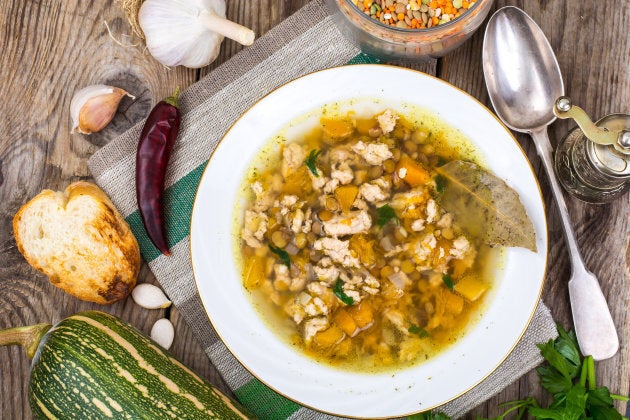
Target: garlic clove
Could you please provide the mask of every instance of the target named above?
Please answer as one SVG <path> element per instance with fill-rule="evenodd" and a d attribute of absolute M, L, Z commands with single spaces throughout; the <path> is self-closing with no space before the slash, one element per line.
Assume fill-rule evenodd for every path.
<path fill-rule="evenodd" d="M 174 340 L 174 327 L 172 323 L 167 318 L 162 318 L 155 322 L 150 332 L 150 336 L 154 341 L 165 349 L 168 350 L 171 346 Z"/>
<path fill-rule="evenodd" d="M 159 287 L 149 283 L 140 283 L 132 291 L 131 295 L 135 303 L 144 308 L 149 309 L 155 309 L 166 308 L 170 306 L 172 302 L 167 297 Z"/>
<path fill-rule="evenodd" d="M 83 88 L 75 93 L 71 101 L 70 110 L 72 121 L 72 132 L 76 131 L 85 134 L 90 134 L 102 130 L 113 118 L 120 102 L 124 96 L 128 96 L 135 100 L 135 97 L 124 90 L 116 87 L 104 85 L 93 85 Z"/>

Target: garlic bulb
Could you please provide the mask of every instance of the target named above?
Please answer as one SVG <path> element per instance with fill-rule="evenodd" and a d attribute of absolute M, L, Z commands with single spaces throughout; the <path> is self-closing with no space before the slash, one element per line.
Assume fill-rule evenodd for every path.
<path fill-rule="evenodd" d="M 104 85 L 94 85 L 83 88 L 75 93 L 71 101 L 70 110 L 72 121 L 72 132 L 76 131 L 85 134 L 90 134 L 102 130 L 113 118 L 120 102 L 125 95 L 135 99 L 135 97 L 124 90 L 116 87 Z"/>
<path fill-rule="evenodd" d="M 166 308 L 170 306 L 171 302 L 159 287 L 149 283 L 143 283 L 137 285 L 132 291 L 132 297 L 135 303 L 144 308 L 149 309 L 155 309 Z"/>
<path fill-rule="evenodd" d="M 146 39 L 147 48 L 153 57 L 166 66 L 174 66 L 181 65 L 192 68 L 199 68 L 207 65 L 216 59 L 224 36 L 234 40 L 244 45 L 252 45 L 254 38 L 254 32 L 238 24 L 225 19 L 226 6 L 224 0 L 145 0 L 140 9 L 138 16 L 139 22 Z"/>
<path fill-rule="evenodd" d="M 174 339 L 174 327 L 172 323 L 166 318 L 162 318 L 155 322 L 152 328 L 150 333 L 150 337 L 161 346 L 167 350 L 171 347 Z"/>

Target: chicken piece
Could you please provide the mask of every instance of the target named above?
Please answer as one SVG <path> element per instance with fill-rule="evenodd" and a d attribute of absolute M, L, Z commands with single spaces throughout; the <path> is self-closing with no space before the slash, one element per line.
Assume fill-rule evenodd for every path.
<path fill-rule="evenodd" d="M 352 255 L 349 248 L 349 241 L 343 241 L 335 238 L 325 237 L 315 241 L 314 246 L 313 244 L 315 250 L 319 250 L 330 257 L 335 262 L 340 264 L 345 267 L 354 267 L 358 268 L 360 265 L 358 258 Z"/>
<path fill-rule="evenodd" d="M 423 237 L 423 239 L 415 242 L 412 249 L 414 254 L 413 257 L 414 261 L 418 264 L 421 264 L 429 260 L 430 255 L 431 256 L 437 245 L 437 241 L 433 233 L 429 233 Z"/>
<path fill-rule="evenodd" d="M 427 202 L 426 211 L 426 217 L 427 215 L 426 221 L 427 223 L 431 223 L 437 218 L 438 212 L 438 208 L 436 203 L 433 199 L 429 199 Z"/>
<path fill-rule="evenodd" d="M 418 219 L 425 216 L 424 211 L 426 202 L 429 197 L 428 191 L 423 187 L 417 187 L 403 193 L 398 193 L 393 196 L 389 206 L 396 210 L 398 215 L 403 218 L 411 218 Z"/>
<path fill-rule="evenodd" d="M 311 318 L 305 321 L 303 327 L 303 333 L 304 339 L 306 343 L 310 343 L 313 337 L 317 332 L 325 330 L 329 325 L 329 320 L 325 317 L 314 317 L 316 318 Z"/>
<path fill-rule="evenodd" d="M 352 153 L 347 145 L 342 146 L 338 146 L 332 149 L 329 154 L 329 158 L 332 165 L 337 164 L 344 163 L 348 165 L 357 164 L 357 159 L 356 155 Z"/>
<path fill-rule="evenodd" d="M 468 240 L 464 236 L 460 236 L 453 241 L 453 246 L 450 250 L 450 255 L 457 259 L 463 259 L 466 253 L 470 249 L 470 244 Z"/>
<path fill-rule="evenodd" d="M 328 307 L 320 297 L 313 297 L 304 307 L 304 311 L 311 316 L 323 315 L 327 315 L 329 311 Z"/>
<path fill-rule="evenodd" d="M 326 183 L 323 188 L 324 193 L 329 194 L 333 194 L 335 190 L 339 185 L 340 181 L 338 179 L 332 178 L 334 179 L 329 179 Z"/>
<path fill-rule="evenodd" d="M 256 198 L 253 207 L 254 211 L 262 212 L 266 211 L 272 207 L 276 196 L 272 193 L 263 189 L 261 182 L 257 181 L 251 185 L 251 188 L 254 193 Z"/>
<path fill-rule="evenodd" d="M 423 219 L 417 219 L 413 221 L 411 225 L 411 230 L 416 231 L 414 232 L 419 232 L 425 229 L 425 220 Z"/>
<path fill-rule="evenodd" d="M 339 269 L 333 265 L 326 267 L 321 265 L 321 259 L 319 264 L 313 267 L 313 270 L 318 279 L 319 280 L 328 284 L 332 284 L 339 276 Z"/>
<path fill-rule="evenodd" d="M 343 291 L 346 295 L 347 296 L 353 299 L 353 304 L 356 304 L 362 301 L 362 297 L 359 291 L 357 291 L 354 285 L 347 283 L 346 282 L 343 286 Z"/>
<path fill-rule="evenodd" d="M 274 264 L 273 268 L 274 274 L 274 278 L 273 285 L 276 290 L 281 291 L 285 291 L 289 290 L 294 292 L 302 290 L 306 285 L 306 275 L 300 271 L 294 276 L 292 276 L 290 270 L 283 264 Z"/>
<path fill-rule="evenodd" d="M 385 160 L 389 159 L 393 156 L 387 145 L 383 143 L 365 143 L 361 141 L 352 146 L 352 150 L 356 153 L 360 155 L 368 164 L 373 165 L 381 165 Z"/>
<path fill-rule="evenodd" d="M 354 211 L 350 212 L 346 215 L 337 215 L 329 220 L 322 223 L 325 231 L 328 235 L 337 237 L 346 235 L 362 233 L 367 233 L 373 223 L 367 211 L 363 210 L 361 211 Z"/>
<path fill-rule="evenodd" d="M 327 293 L 329 289 L 329 287 L 327 283 L 323 282 L 319 281 L 321 282 L 312 282 L 307 285 L 307 290 L 313 295 L 317 296 L 321 296 Z"/>
<path fill-rule="evenodd" d="M 388 198 L 388 194 L 380 187 L 374 183 L 366 183 L 362 184 L 359 190 L 359 196 L 366 200 L 367 202 L 372 203 L 382 202 Z"/>
<path fill-rule="evenodd" d="M 306 157 L 306 153 L 298 143 L 292 143 L 284 148 L 282 166 L 281 171 L 284 178 L 290 173 L 294 171 L 298 168 L 303 164 Z"/>
<path fill-rule="evenodd" d="M 353 203 L 352 207 L 353 207 L 359 210 L 368 210 L 369 208 L 369 206 L 367 202 L 361 199 L 357 198 Z"/>
<path fill-rule="evenodd" d="M 369 294 L 374 295 L 378 293 L 379 292 L 380 284 L 378 280 L 374 277 L 368 273 L 365 278 L 364 280 L 364 284 L 361 289 Z"/>
<path fill-rule="evenodd" d="M 245 210 L 244 221 L 242 237 L 249 247 L 258 248 L 262 246 L 262 242 L 268 226 L 268 218 L 266 214 L 261 212 L 256 212 L 249 210 Z"/>
<path fill-rule="evenodd" d="M 280 214 L 284 215 L 288 214 L 296 205 L 298 201 L 298 197 L 294 195 L 284 195 L 280 201 L 275 203 L 274 204 L 275 207 L 281 207 Z"/>
<path fill-rule="evenodd" d="M 316 177 L 316 176 L 309 171 L 308 173 L 311 179 L 313 189 L 317 191 L 321 191 L 330 180 L 330 179 L 324 176 L 321 170 L 322 169 L 317 168 L 317 169 L 319 176 Z"/>
<path fill-rule="evenodd" d="M 448 228 L 452 226 L 452 217 L 451 213 L 445 213 L 445 214 L 441 216 L 441 217 L 437 223 L 437 226 L 443 229 Z"/>
<path fill-rule="evenodd" d="M 354 179 L 354 174 L 348 163 L 344 162 L 337 165 L 332 166 L 331 174 L 331 178 L 336 180 L 343 185 L 348 184 Z"/>
<path fill-rule="evenodd" d="M 398 116 L 390 109 L 388 109 L 381 114 L 382 115 L 377 116 L 377 120 L 381 129 L 383 134 L 386 134 L 391 132 L 394 130 Z"/>
<path fill-rule="evenodd" d="M 302 231 L 303 226 L 302 226 L 305 220 L 305 214 L 301 209 L 297 209 L 293 214 L 291 218 L 291 230 L 296 234 Z"/>

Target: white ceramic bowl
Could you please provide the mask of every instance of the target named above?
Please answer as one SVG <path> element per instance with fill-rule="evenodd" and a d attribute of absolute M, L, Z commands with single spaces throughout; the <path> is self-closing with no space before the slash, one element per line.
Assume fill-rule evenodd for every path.
<path fill-rule="evenodd" d="M 303 405 L 332 414 L 351 417 L 396 417 L 431 409 L 455 398 L 473 387 L 494 371 L 513 349 L 529 324 L 541 295 L 546 266 L 547 230 L 541 193 L 530 164 L 513 136 L 490 111 L 469 95 L 438 79 L 416 71 L 384 65 L 358 65 L 340 67 L 313 73 L 286 84 L 260 100 L 231 127 L 212 156 L 200 183 L 194 205 L 191 226 L 191 249 L 194 274 L 203 303 L 214 328 L 235 357 L 255 376 L 274 390 Z M 234 231 L 235 209 L 244 175 L 261 148 L 288 123 L 328 104 L 353 99 L 355 109 L 368 108 L 377 111 L 390 107 L 398 110 L 407 103 L 431 110 L 444 121 L 470 138 L 484 157 L 489 169 L 504 180 L 518 192 L 536 230 L 538 253 L 519 248 L 508 248 L 496 287 L 480 321 L 457 343 L 428 361 L 404 370 L 379 374 L 352 373 L 320 364 L 298 352 L 269 329 L 249 300 L 236 264 Z"/>

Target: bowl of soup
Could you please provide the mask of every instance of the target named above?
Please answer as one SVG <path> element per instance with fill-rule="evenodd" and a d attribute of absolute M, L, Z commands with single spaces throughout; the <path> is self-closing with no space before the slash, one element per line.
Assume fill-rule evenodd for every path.
<path fill-rule="evenodd" d="M 398 417 L 435 408 L 468 391 L 494 371 L 515 347 L 531 320 L 542 291 L 547 253 L 546 223 L 540 190 L 529 162 L 513 136 L 488 109 L 466 93 L 434 77 L 408 69 L 381 65 L 356 65 L 320 71 L 292 81 L 258 101 L 229 129 L 208 162 L 196 195 L 191 222 L 191 261 L 199 293 L 213 328 L 239 362 L 267 386 L 299 404 L 334 415 L 363 418 Z"/>

